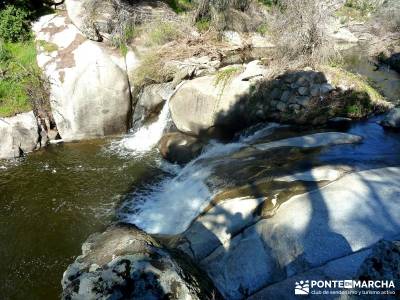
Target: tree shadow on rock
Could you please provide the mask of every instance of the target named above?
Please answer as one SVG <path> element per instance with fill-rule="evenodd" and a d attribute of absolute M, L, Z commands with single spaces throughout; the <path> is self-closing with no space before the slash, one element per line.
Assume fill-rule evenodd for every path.
<path fill-rule="evenodd" d="M 272 121 L 276 122 L 320 127 L 326 125 L 328 120 L 337 117 L 356 119 L 362 119 L 374 113 L 384 112 L 387 108 L 386 104 L 372 98 L 374 91 L 370 90 L 363 90 L 364 86 L 355 85 L 349 82 L 350 87 L 346 88 L 332 86 L 328 81 L 328 74 L 317 71 L 289 71 L 275 78 L 252 82 L 249 93 L 239 96 L 228 110 L 218 113 L 215 118 L 215 126 L 207 131 L 203 131 L 202 134 L 208 134 L 213 131 L 218 132 L 223 132 L 228 135 L 260 122 Z M 346 73 L 349 80 L 357 80 L 351 76 Z M 339 72 L 332 76 L 340 76 Z"/>

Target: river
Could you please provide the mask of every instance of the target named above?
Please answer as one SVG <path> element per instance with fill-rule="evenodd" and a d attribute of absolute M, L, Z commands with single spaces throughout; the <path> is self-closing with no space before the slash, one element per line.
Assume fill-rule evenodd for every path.
<path fill-rule="evenodd" d="M 81 252 L 81 245 L 91 233 L 102 231 L 110 222 L 120 219 L 131 221 L 154 233 L 160 233 L 161 227 L 169 233 L 168 226 L 179 233 L 187 224 L 173 224 L 174 220 L 180 212 L 186 212 L 185 218 L 190 219 L 207 204 L 206 198 L 211 196 L 203 182 L 208 175 L 206 168 L 198 168 L 193 164 L 181 169 L 161 162 L 160 155 L 143 144 L 147 134 L 156 135 L 163 129 L 158 125 L 143 129 L 140 134 L 85 142 L 53 145 L 20 159 L 9 161 L 0 161 L 0 241 L 0 299 L 58 299 L 61 292 L 60 280 L 65 269 Z M 385 130 L 376 123 L 380 117 L 375 117 L 368 120 L 354 123 L 347 128 L 340 130 L 363 136 L 364 140 L 361 144 L 334 147 L 318 154 L 318 160 L 325 162 L 343 162 L 360 169 L 386 165 L 400 165 L 400 134 Z M 400 80 L 397 74 L 382 66 L 378 69 L 367 61 L 361 52 L 356 51 L 347 57 L 348 69 L 366 76 L 394 103 L 400 93 Z M 248 135 L 229 145 L 217 144 L 210 148 L 205 158 L 228 153 L 237 148 L 261 138 Z M 184 199 L 189 194 L 194 196 L 197 202 L 192 211 L 179 206 L 185 204 Z M 135 206 L 138 202 L 141 212 L 135 214 Z M 140 155 L 129 155 L 139 148 Z"/>

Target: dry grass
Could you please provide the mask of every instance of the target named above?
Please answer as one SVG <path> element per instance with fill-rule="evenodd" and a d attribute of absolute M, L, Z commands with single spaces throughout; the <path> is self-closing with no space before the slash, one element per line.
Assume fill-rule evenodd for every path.
<path fill-rule="evenodd" d="M 266 11 L 265 7 L 255 0 L 200 0 L 193 17 L 194 23 L 201 22 L 208 22 L 212 28 L 213 28 L 217 31 L 232 30 L 242 32 L 255 31 L 263 22 L 265 17 Z"/>
<path fill-rule="evenodd" d="M 376 11 L 372 22 L 376 24 L 373 26 L 373 33 L 382 36 L 388 33 L 400 33 L 400 2 L 393 0 L 387 2 L 378 9 Z"/>
<path fill-rule="evenodd" d="M 275 8 L 272 20 L 270 21 L 269 28 L 274 40 L 276 46 L 274 55 L 275 63 L 280 66 L 289 65 L 291 69 L 300 68 L 306 66 L 315 66 L 321 64 L 325 64 L 336 55 L 331 39 L 327 35 L 327 23 L 334 10 L 329 1 L 313 0 L 281 0 L 281 6 Z"/>
<path fill-rule="evenodd" d="M 227 46 L 224 42 L 220 41 L 216 32 L 209 31 L 196 38 L 191 36 L 183 36 L 162 46 L 154 47 L 148 50 L 146 55 L 141 58 L 141 64 L 135 71 L 133 75 L 135 86 L 140 87 L 153 83 L 159 83 L 171 81 L 180 68 L 191 67 L 184 65 L 183 60 L 195 57 L 208 56 L 212 58 L 220 58 L 222 49 Z"/>
<path fill-rule="evenodd" d="M 359 75 L 354 74 L 345 70 L 341 68 L 335 67 L 329 67 L 325 66 L 320 68 L 329 79 L 335 86 L 344 86 L 342 85 L 350 86 L 354 90 L 358 92 L 366 92 L 369 96 L 372 102 L 386 102 L 383 96 L 374 88 L 368 83 L 367 79 Z"/>

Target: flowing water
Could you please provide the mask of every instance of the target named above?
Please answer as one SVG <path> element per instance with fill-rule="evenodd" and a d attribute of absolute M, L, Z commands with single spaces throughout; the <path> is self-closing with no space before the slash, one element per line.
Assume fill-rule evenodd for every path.
<path fill-rule="evenodd" d="M 161 162 L 158 153 L 151 150 L 160 138 L 168 120 L 168 102 L 159 116 L 158 121 L 120 139 L 109 139 L 49 146 L 44 150 L 30 154 L 24 158 L 13 161 L 0 161 L 0 299 L 57 299 L 61 291 L 60 283 L 63 271 L 81 252 L 81 245 L 91 233 L 103 230 L 112 220 L 122 220 L 132 222 L 152 233 L 176 234 L 182 232 L 190 223 L 209 203 L 212 198 L 224 183 L 212 169 L 228 170 L 234 154 L 249 150 L 252 144 L 282 137 L 301 134 L 289 128 L 278 127 L 274 124 L 248 131 L 229 144 L 211 143 L 201 156 L 182 168 Z M 316 158 L 315 153 L 303 154 L 322 163 L 345 163 L 361 169 L 390 165 L 400 165 L 400 133 L 385 130 L 376 123 L 380 117 L 353 124 L 344 131 L 363 136 L 364 140 L 362 144 L 335 146 L 320 152 Z M 371 78 L 394 102 L 400 94 L 400 81 L 398 75 L 385 68 L 377 69 L 356 52 L 348 68 Z"/>
<path fill-rule="evenodd" d="M 170 235 L 182 233 L 190 224 L 208 205 L 218 190 L 213 191 L 207 184 L 207 179 L 211 176 L 213 167 L 212 160 L 218 164 L 220 164 L 223 157 L 248 146 L 251 142 L 256 140 L 273 131 L 279 125 L 275 124 L 270 124 L 258 130 L 253 133 L 241 136 L 236 142 L 225 144 L 214 142 L 210 144 L 206 150 L 202 154 L 172 176 L 166 178 L 159 183 L 150 187 L 138 191 L 131 195 L 131 200 L 125 202 L 121 209 L 120 218 L 127 222 L 135 224 L 149 233 L 158 234 L 166 234 Z"/>

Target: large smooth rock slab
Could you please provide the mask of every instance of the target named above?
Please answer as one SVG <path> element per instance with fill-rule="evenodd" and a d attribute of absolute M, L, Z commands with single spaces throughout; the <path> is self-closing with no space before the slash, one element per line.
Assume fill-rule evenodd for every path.
<path fill-rule="evenodd" d="M 326 132 L 322 133 L 319 133 L 298 137 L 289 138 L 263 144 L 254 145 L 255 149 L 266 151 L 274 148 L 287 147 L 293 147 L 308 148 L 328 146 L 344 144 L 348 144 L 357 143 L 362 141 L 362 137 L 350 134 L 338 132 Z"/>
<path fill-rule="evenodd" d="M 400 233 L 400 168 L 390 167 L 352 173 L 324 187 L 305 194 L 293 197 L 282 205 L 274 216 L 260 221 L 218 248 L 201 262 L 202 269 L 206 270 L 223 295 L 230 299 L 241 299 L 256 292 L 262 287 L 320 266 L 330 261 L 370 247 L 382 238 L 392 238 Z"/>
<path fill-rule="evenodd" d="M 102 37 L 95 24 L 95 20 L 100 16 L 107 14 L 109 16 L 115 16 L 116 11 L 113 7 L 110 2 L 106 1 L 101 1 L 101 13 L 94 17 L 94 12 L 89 13 L 87 6 L 93 1 L 87 0 L 66 0 L 65 4 L 69 18 L 70 18 L 75 26 L 89 39 L 97 41 L 101 41 Z M 103 5 L 108 3 L 108 5 Z"/>
<path fill-rule="evenodd" d="M 13 158 L 21 156 L 22 154 L 30 152 L 36 149 L 39 145 L 40 140 L 38 124 L 34 114 L 31 110 L 30 112 L 19 114 L 13 117 L 5 118 L 0 118 L 0 159 Z"/>
<path fill-rule="evenodd" d="M 332 181 L 336 180 L 344 174 L 346 168 L 339 168 L 332 166 L 319 166 L 303 172 L 300 172 L 285 176 L 274 178 L 275 181 L 283 181 L 287 182 L 300 181 Z"/>
<path fill-rule="evenodd" d="M 236 126 L 239 124 L 234 124 L 238 117 L 238 113 L 241 109 L 239 104 L 250 95 L 252 83 L 250 79 L 264 75 L 266 70 L 255 61 L 242 68 L 241 66 L 229 67 L 219 71 L 221 74 L 200 77 L 186 82 L 181 87 L 171 99 L 169 104 L 173 121 L 180 131 L 194 135 L 198 135 L 213 127 L 221 127 L 233 125 Z"/>
<path fill-rule="evenodd" d="M 359 40 L 349 29 L 345 28 L 339 28 L 339 29 L 332 33 L 331 33 L 330 37 L 337 40 L 338 42 L 345 43 L 357 43 Z"/>
<path fill-rule="evenodd" d="M 250 300 L 275 299 L 273 298 L 286 299 L 298 299 L 299 296 L 294 294 L 294 288 L 297 282 L 308 280 L 360 280 L 362 281 L 375 280 L 389 281 L 393 279 L 395 286 L 399 279 L 399 261 L 400 253 L 398 241 L 392 241 L 382 240 L 375 244 L 371 247 L 344 257 L 329 262 L 321 267 L 315 268 L 289 278 L 285 280 L 269 286 L 256 293 L 248 298 Z M 306 299 L 356 299 L 361 297 L 358 295 L 351 297 L 345 295 L 341 296 L 330 294 L 319 295 L 313 293 L 325 290 L 341 292 L 345 293 L 350 291 L 349 289 L 337 288 L 319 289 L 321 288 L 310 288 L 310 293 Z M 387 295 L 378 296 L 377 295 L 371 295 L 369 299 L 393 299 L 395 298 Z M 389 288 L 383 290 L 396 291 L 396 289 L 398 294 L 398 288 L 393 289 Z M 359 292 L 360 288 L 355 290 Z"/>
<path fill-rule="evenodd" d="M 172 118 L 175 124 L 180 131 L 191 134 L 198 135 L 203 132 L 214 126 L 227 124 L 231 122 L 223 117 L 225 111 L 226 114 L 233 105 L 243 96 L 249 92 L 250 85 L 249 82 L 235 79 L 226 85 L 221 92 L 222 87 L 216 85 L 216 76 L 205 76 L 186 82 L 170 101 L 170 109 Z"/>
<path fill-rule="evenodd" d="M 218 295 L 206 275 L 200 273 L 193 264 L 182 256 L 177 256 L 177 260 L 150 236 L 131 225 L 121 224 L 111 226 L 104 233 L 91 235 L 82 247 L 82 255 L 78 257 L 74 263 L 70 265 L 64 273 L 62 281 L 63 290 L 62 299 L 186 299 L 211 299 L 211 294 Z"/>
<path fill-rule="evenodd" d="M 367 249 L 348 256 L 329 262 L 325 265 L 294 276 L 280 282 L 271 285 L 261 290 L 248 298 L 250 300 L 279 299 L 286 300 L 297 299 L 300 297 L 294 294 L 294 290 L 297 282 L 308 280 L 350 280 L 356 277 L 358 268 L 362 265 L 363 261 L 370 255 L 372 249 Z M 338 299 L 338 295 L 317 295 L 309 294 L 306 299 Z"/>
<path fill-rule="evenodd" d="M 38 46 L 38 65 L 49 79 L 50 85 L 50 101 L 53 114 L 59 133 L 64 141 L 87 139 L 126 132 L 128 125 L 130 110 L 130 94 L 129 85 L 124 58 L 117 49 L 109 49 L 102 44 L 87 40 L 69 20 L 68 18 L 62 15 L 49 15 L 43 17 L 33 26 Z"/>
<path fill-rule="evenodd" d="M 204 214 L 194 221 L 188 230 L 184 232 L 181 239 L 181 244 L 177 247 L 192 257 L 196 261 L 200 261 L 208 255 L 219 246 L 230 240 L 240 231 L 247 226 L 252 224 L 255 220 L 253 214 L 256 209 L 264 200 L 263 198 L 256 199 L 248 198 L 235 198 L 219 204 L 213 207 Z"/>

